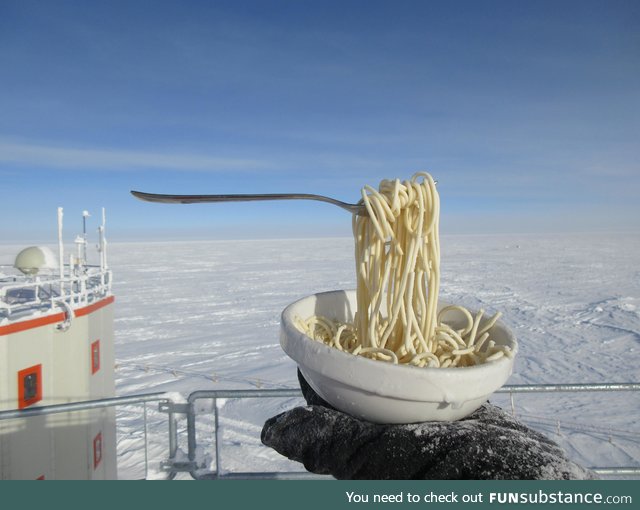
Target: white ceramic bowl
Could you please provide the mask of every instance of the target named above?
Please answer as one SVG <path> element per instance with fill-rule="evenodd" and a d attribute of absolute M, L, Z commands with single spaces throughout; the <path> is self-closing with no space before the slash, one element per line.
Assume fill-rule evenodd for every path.
<path fill-rule="evenodd" d="M 306 318 L 316 315 L 343 321 L 352 321 L 356 306 L 356 293 L 352 290 L 342 290 L 311 295 L 289 305 L 282 313 L 280 346 L 294 360 L 308 383 L 321 397 L 341 411 L 376 423 L 413 423 L 427 421 L 453 421 L 469 415 L 484 403 L 488 397 L 504 384 L 512 373 L 513 358 L 504 357 L 486 364 L 470 367 L 444 368 L 422 368 L 388 363 L 346 353 L 325 345 L 306 336 L 295 325 L 295 317 Z M 499 321 L 490 330 L 491 338 L 497 344 L 510 346 L 515 356 L 518 343 L 511 331 Z M 447 322 L 455 326 L 455 313 L 447 314 Z"/>

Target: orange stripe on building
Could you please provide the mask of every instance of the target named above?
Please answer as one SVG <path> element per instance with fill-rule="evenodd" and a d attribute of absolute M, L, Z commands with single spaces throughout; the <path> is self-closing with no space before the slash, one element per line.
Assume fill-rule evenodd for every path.
<path fill-rule="evenodd" d="M 0 336 L 6 335 L 27 330 L 45 326 L 64 321 L 67 313 L 61 312 L 55 314 L 39 317 L 32 319 L 17 322 L 0 327 Z M 82 308 L 73 311 L 76 317 L 84 316 L 89 314 L 114 302 L 115 296 L 109 296 L 109 297 Z"/>
<path fill-rule="evenodd" d="M 80 309 L 75 310 L 75 316 L 79 317 L 90 314 L 97 310 L 114 302 L 115 296 L 109 296 L 109 297 Z"/>

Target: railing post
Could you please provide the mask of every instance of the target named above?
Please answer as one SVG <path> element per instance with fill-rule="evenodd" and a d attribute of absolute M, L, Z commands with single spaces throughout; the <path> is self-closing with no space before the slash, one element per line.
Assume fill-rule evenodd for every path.
<path fill-rule="evenodd" d="M 168 415 L 169 458 L 161 462 L 161 469 L 169 473 L 170 480 L 179 472 L 193 472 L 197 467 L 195 461 L 196 442 L 195 433 L 195 417 L 193 413 L 193 406 L 189 403 L 181 403 L 165 402 L 160 404 L 159 410 Z M 178 439 L 177 420 L 176 415 L 185 415 L 187 422 L 188 460 L 186 461 L 176 458 L 178 455 Z"/>
<path fill-rule="evenodd" d="M 219 416 L 219 412 L 217 402 L 217 398 L 213 398 L 214 416 L 214 423 L 215 445 L 215 453 L 216 471 L 216 475 L 219 476 L 221 472 L 220 465 L 220 447 Z"/>
<path fill-rule="evenodd" d="M 196 443 L 195 411 L 193 402 L 189 402 L 187 409 L 187 430 L 188 452 L 188 458 L 190 462 L 195 462 L 197 444 Z"/>
<path fill-rule="evenodd" d="M 143 404 L 144 437 L 145 447 L 144 457 L 145 461 L 145 479 L 149 478 L 148 477 L 148 444 L 147 421 L 147 406 L 145 401 Z"/>
<path fill-rule="evenodd" d="M 174 412 L 170 409 L 168 413 L 169 439 L 169 458 L 173 459 L 176 455 L 177 451 L 177 424 Z"/>

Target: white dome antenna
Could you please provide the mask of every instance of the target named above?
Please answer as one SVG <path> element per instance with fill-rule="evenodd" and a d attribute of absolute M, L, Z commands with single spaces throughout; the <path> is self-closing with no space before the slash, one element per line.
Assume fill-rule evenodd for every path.
<path fill-rule="evenodd" d="M 44 271 L 53 272 L 58 268 L 58 264 L 56 260 L 55 255 L 52 250 L 47 247 L 41 246 L 34 246 L 23 249 L 17 256 L 14 263 L 14 267 L 26 275 L 30 276 L 34 276 Z"/>

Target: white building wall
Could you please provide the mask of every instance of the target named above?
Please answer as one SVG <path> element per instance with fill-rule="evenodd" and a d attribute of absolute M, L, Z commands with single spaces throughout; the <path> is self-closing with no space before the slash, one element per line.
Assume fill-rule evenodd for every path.
<path fill-rule="evenodd" d="M 28 407 L 106 398 L 115 396 L 113 332 L 113 306 L 111 298 L 96 309 L 80 308 L 67 331 L 60 331 L 52 324 L 3 335 L 0 327 L 0 410 L 19 408 L 19 383 L 18 372 L 26 368 L 41 365 L 42 399 Z M 106 409 L 67 413 L 5 421 L 0 421 L 0 479 L 35 479 L 41 477 L 48 479 L 112 479 L 117 478 L 115 409 Z M 98 340 L 100 347 L 100 368 L 93 374 L 91 346 Z M 101 447 L 95 452 L 94 443 Z"/>

